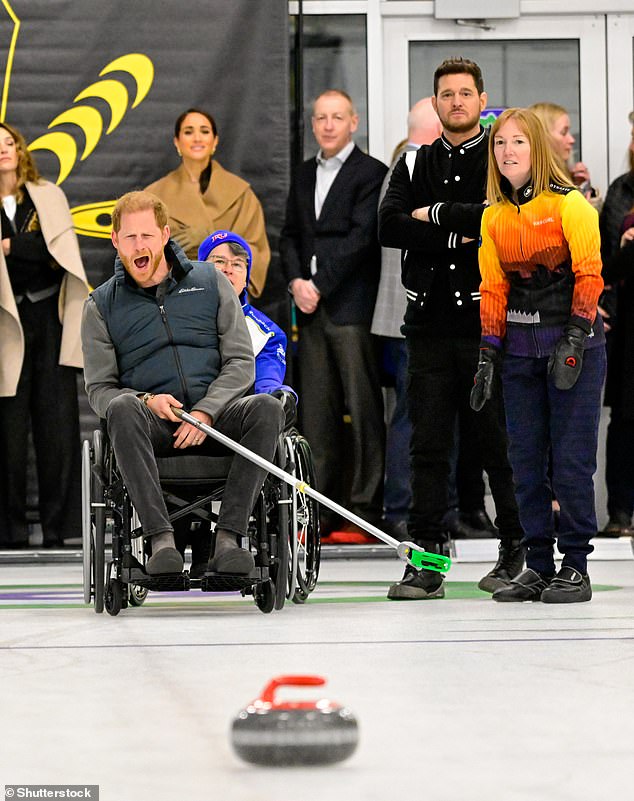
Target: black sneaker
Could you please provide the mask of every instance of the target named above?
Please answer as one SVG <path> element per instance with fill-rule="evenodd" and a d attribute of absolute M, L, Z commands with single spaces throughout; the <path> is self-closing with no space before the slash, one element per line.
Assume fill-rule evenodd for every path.
<path fill-rule="evenodd" d="M 391 584 L 386 597 L 392 600 L 420 600 L 444 597 L 443 574 L 423 569 L 419 571 L 407 564 L 402 581 Z"/>
<path fill-rule="evenodd" d="M 492 596 L 495 601 L 506 602 L 537 601 L 541 600 L 543 591 L 547 588 L 551 579 L 543 576 L 530 568 L 526 568 L 515 578 L 507 585 L 495 590 Z"/>
<path fill-rule="evenodd" d="M 466 515 L 469 524 L 475 529 L 483 532 L 488 531 L 490 536 L 497 536 L 497 529 L 489 517 L 485 509 L 478 509 L 471 512 Z"/>
<path fill-rule="evenodd" d="M 569 566 L 563 566 L 549 584 L 543 591 L 541 595 L 541 600 L 545 603 L 572 603 L 589 601 L 592 597 L 592 589 L 589 576 Z"/>
<path fill-rule="evenodd" d="M 208 569 L 208 561 L 202 562 L 192 562 L 189 571 L 189 575 L 191 579 L 199 579 L 204 576 Z"/>
<path fill-rule="evenodd" d="M 523 568 L 525 552 L 518 541 L 506 542 L 501 541 L 499 545 L 499 556 L 494 568 L 481 579 L 478 584 L 479 589 L 492 593 L 501 588 L 509 585 L 512 579 L 519 575 Z"/>
<path fill-rule="evenodd" d="M 629 515 L 625 512 L 618 511 L 610 515 L 610 519 L 603 530 L 598 532 L 597 536 L 602 537 L 611 537 L 632 536 L 634 532 L 631 515 Z"/>
<path fill-rule="evenodd" d="M 452 508 L 447 511 L 443 518 L 443 523 L 447 530 L 451 535 L 453 539 L 473 539 L 490 538 L 498 536 L 498 531 L 489 518 L 485 510 L 476 510 L 464 513 L 456 509 Z"/>

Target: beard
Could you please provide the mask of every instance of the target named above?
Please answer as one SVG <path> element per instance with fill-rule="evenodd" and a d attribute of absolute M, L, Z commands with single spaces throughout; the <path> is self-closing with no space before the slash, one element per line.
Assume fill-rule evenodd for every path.
<path fill-rule="evenodd" d="M 480 113 L 478 112 L 477 116 L 475 115 L 470 118 L 464 118 L 461 122 L 453 121 L 449 117 L 445 119 L 440 118 L 444 129 L 450 133 L 459 134 L 470 131 L 479 126 L 480 120 Z"/>
<path fill-rule="evenodd" d="M 150 286 L 156 283 L 161 283 L 153 280 L 162 261 L 163 257 L 163 251 L 156 254 L 146 251 L 145 253 L 141 253 L 131 257 L 125 256 L 120 253 L 118 253 L 126 271 L 136 283 L 142 286 Z M 144 268 L 143 276 L 139 275 L 139 269 L 135 264 L 135 259 L 146 257 L 148 260 L 148 266 Z M 138 280 L 141 279 L 141 284 Z"/>

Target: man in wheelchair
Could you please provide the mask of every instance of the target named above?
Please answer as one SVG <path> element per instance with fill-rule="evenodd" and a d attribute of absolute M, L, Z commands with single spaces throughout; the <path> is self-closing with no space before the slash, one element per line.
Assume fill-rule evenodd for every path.
<path fill-rule="evenodd" d="M 112 242 L 118 253 L 113 276 L 92 292 L 84 308 L 82 327 L 86 387 L 90 405 L 106 424 L 119 469 L 152 551 L 145 568 L 150 575 L 181 572 L 184 560 L 175 546 L 174 533 L 160 487 L 156 457 L 183 453 L 192 448 L 202 454 L 217 454 L 217 446 L 195 427 L 178 419 L 171 407 L 185 408 L 196 418 L 271 461 L 286 417 L 281 402 L 270 394 L 247 395 L 254 382 L 254 351 L 237 294 L 220 270 L 187 259 L 182 250 L 169 236 L 167 207 L 155 196 L 144 191 L 128 193 L 118 200 L 112 215 Z M 207 569 L 216 573 L 249 574 L 254 566 L 253 555 L 239 546 L 246 533 L 248 520 L 267 473 L 243 457 L 235 456 L 225 485 L 215 533 L 215 547 Z"/>

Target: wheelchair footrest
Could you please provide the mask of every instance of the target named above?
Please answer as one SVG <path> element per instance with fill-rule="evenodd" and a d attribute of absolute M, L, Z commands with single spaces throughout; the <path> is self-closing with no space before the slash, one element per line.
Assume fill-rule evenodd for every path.
<path fill-rule="evenodd" d="M 216 592 L 241 591 L 250 588 L 262 580 L 258 570 L 248 575 L 236 575 L 224 573 L 207 573 L 202 577 L 200 587 L 203 592 Z"/>
<path fill-rule="evenodd" d="M 191 588 L 191 581 L 188 573 L 163 574 L 151 576 L 144 571 L 138 568 L 123 568 L 121 578 L 124 583 L 136 585 L 154 591 L 189 591 Z"/>

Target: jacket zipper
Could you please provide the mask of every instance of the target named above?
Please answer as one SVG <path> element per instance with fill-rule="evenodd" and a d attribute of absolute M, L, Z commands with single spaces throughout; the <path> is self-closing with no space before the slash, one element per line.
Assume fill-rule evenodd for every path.
<path fill-rule="evenodd" d="M 516 204 L 518 216 L 520 218 L 519 233 L 519 242 L 520 252 L 523 258 L 524 258 L 522 235 L 521 212 L 521 208 L 519 204 Z M 531 333 L 536 354 L 540 356 L 540 350 L 538 340 L 536 334 L 536 327 L 535 323 L 531 323 Z"/>
<path fill-rule="evenodd" d="M 189 395 L 178 351 L 175 345 L 164 305 L 160 302 L 159 307 L 162 321 L 166 329 L 169 344 L 172 348 L 183 393 L 186 408 L 189 409 L 191 406 Z"/>

